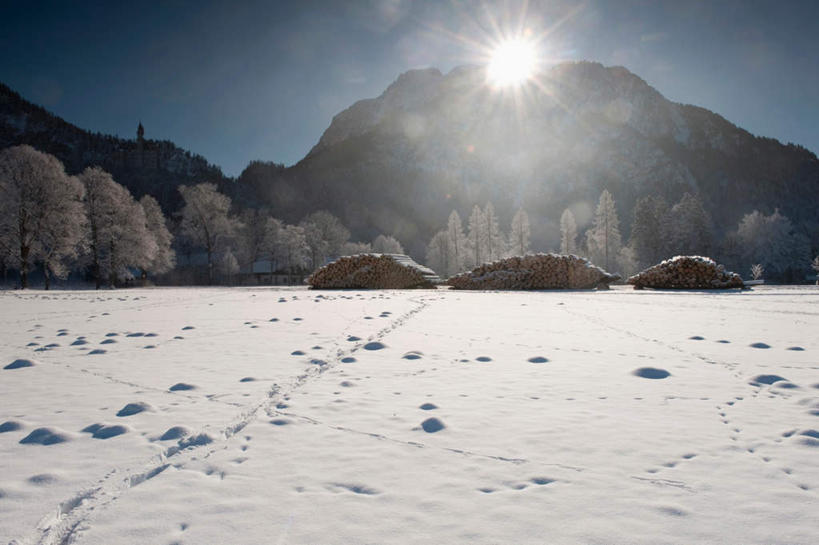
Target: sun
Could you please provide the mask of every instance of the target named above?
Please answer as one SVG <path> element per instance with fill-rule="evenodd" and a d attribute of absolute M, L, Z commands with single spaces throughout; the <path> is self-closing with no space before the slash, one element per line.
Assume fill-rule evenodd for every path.
<path fill-rule="evenodd" d="M 492 84 L 498 87 L 520 86 L 533 76 L 537 62 L 536 48 L 533 43 L 521 38 L 507 39 L 500 43 L 491 51 L 487 71 L 487 77 Z"/>

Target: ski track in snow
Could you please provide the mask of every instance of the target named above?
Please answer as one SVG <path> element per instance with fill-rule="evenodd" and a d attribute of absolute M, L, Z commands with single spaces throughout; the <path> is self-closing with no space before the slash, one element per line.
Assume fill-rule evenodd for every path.
<path fill-rule="evenodd" d="M 98 421 L 88 413 L 86 429 L 65 431 L 40 420 L 38 438 L 108 442 L 110 436 L 134 437 L 147 427 L 131 420 L 162 412 L 166 406 L 211 407 L 192 429 L 177 425 L 164 432 L 172 446 L 142 432 L 155 454 L 126 461 L 103 454 L 83 483 L 45 512 L 29 532 L 10 541 L 10 545 L 62 545 L 104 539 L 92 534 L 109 512 L 119 513 L 151 483 L 162 483 L 185 471 L 228 484 L 232 469 L 259 462 L 252 438 L 263 428 L 278 438 L 297 428 L 306 442 L 326 441 L 365 450 L 375 447 L 403 458 L 452 466 L 459 487 L 469 480 L 472 490 L 457 488 L 452 495 L 477 494 L 478 498 L 505 498 L 504 494 L 543 494 L 555 490 L 576 502 L 574 488 L 596 495 L 595 482 L 605 483 L 600 490 L 623 490 L 622 505 L 643 503 L 664 521 L 686 521 L 693 509 L 700 518 L 709 499 L 692 504 L 686 499 L 712 495 L 713 486 L 730 491 L 732 480 L 714 483 L 703 477 L 729 460 L 731 477 L 758 476 L 773 487 L 765 505 L 778 508 L 782 521 L 791 516 L 788 508 L 819 506 L 816 468 L 802 462 L 819 444 L 815 417 L 819 415 L 819 380 L 816 347 L 812 339 L 789 337 L 784 330 L 758 326 L 763 316 L 777 324 L 789 318 L 805 330 L 816 330 L 816 316 L 808 304 L 786 309 L 781 292 L 693 294 L 613 291 L 533 294 L 446 292 L 313 292 L 302 290 L 222 290 L 19 293 L 0 294 L 20 302 L 83 303 L 68 311 L 51 305 L 46 316 L 0 318 L 0 329 L 18 333 L 0 338 L 0 351 L 14 357 L 0 363 L 0 379 L 47 370 L 121 387 Z M 653 437 L 638 455 L 609 465 L 584 452 L 583 445 L 604 452 L 594 436 L 572 438 L 573 430 L 596 430 L 593 420 L 605 416 L 609 398 L 615 401 L 612 425 L 620 429 L 619 417 L 634 418 L 638 429 L 656 431 L 656 422 L 645 423 L 639 405 L 648 398 L 668 417 L 678 406 L 703 419 L 691 427 L 703 443 L 663 449 Z M 196 350 L 216 347 L 252 330 L 277 342 L 277 368 L 243 376 L 245 367 L 231 368 L 230 359 L 244 356 L 227 353 L 224 373 L 251 391 L 205 386 L 210 368 L 196 374 Z M 208 328 L 209 314 L 186 316 L 175 332 L 133 328 L 120 315 L 185 313 L 193 291 L 197 308 L 235 304 L 239 293 L 248 309 L 256 295 L 264 297 L 268 316 Z M 348 474 L 318 475 L 290 491 L 323 503 L 326 494 L 347 501 L 396 501 L 382 475 L 370 475 L 365 466 Z M 121 357 L 137 362 L 155 352 L 171 352 L 193 346 L 182 375 L 170 374 L 159 381 L 147 370 L 127 374 L 105 363 Z M 725 335 L 711 312 L 710 331 L 691 318 L 706 301 L 725 314 L 756 295 L 761 303 L 747 313 L 752 327 Z M 547 428 L 567 452 L 526 448 L 541 398 L 567 407 Z M 757 538 L 754 543 L 810 543 L 819 533 L 798 523 L 789 529 L 784 524 Z M 504 324 L 516 306 L 534 305 L 535 300 L 548 307 L 549 322 Z M 408 430 L 404 413 L 389 419 L 390 395 L 411 394 L 418 426 Z M 477 530 L 442 536 L 419 533 L 417 541 L 498 542 Z M 277 542 L 316 542 L 290 513 Z M 0 440 L 33 431 L 26 414 L 8 414 Z M 64 477 L 59 470 L 44 467 L 26 480 L 27 486 L 48 488 Z M 492 439 L 506 418 L 522 437 L 512 445 Z M 500 322 L 488 327 L 485 316 L 447 316 L 447 305 L 457 305 L 461 312 L 499 312 Z M 550 387 L 550 373 L 565 373 L 567 361 L 576 366 L 576 382 Z M 689 317 L 663 329 L 655 318 L 673 308 Z M 598 542 L 601 535 L 575 528 L 565 543 Z M 479 405 L 489 405 L 472 430 L 463 416 Z M 441 510 L 440 499 L 418 500 L 418 512 Z M 648 533 L 634 543 L 675 543 Z M 697 381 L 722 388 L 697 397 Z M 600 388 L 593 378 L 616 381 L 611 391 Z M 31 366 L 15 365 L 1 369 L 15 358 L 30 358 Z M 331 330 L 312 325 L 316 318 L 331 320 Z M 618 456 L 629 443 L 620 441 L 608 455 Z M 526 377 L 537 377 L 535 390 L 528 391 Z M 289 327 L 281 338 L 274 327 L 285 322 Z M 397 305 L 371 312 L 382 300 Z M 704 535 L 686 534 L 685 542 L 696 542 Z M 401 524 L 418 524 L 411 511 Z M 341 300 L 362 304 L 341 310 Z M 593 342 L 596 335 L 605 336 L 604 348 Z M 478 422 L 488 416 L 485 438 Z M 97 330 L 93 335 L 82 329 L 91 322 Z M 188 520 L 177 531 L 190 535 Z M 620 529 L 617 543 L 632 535 Z M 284 310 L 289 302 L 299 302 L 295 311 Z M 502 529 L 505 503 L 496 520 Z M 51 449 L 45 441 L 29 449 Z M 7 493 L 0 478 L 0 503 Z M 305 445 L 301 454 L 319 457 Z M 349 532 L 329 541 L 350 540 Z M 706 536 L 715 544 L 725 537 Z M 609 371 L 605 360 L 617 362 Z"/>
<path fill-rule="evenodd" d="M 334 357 L 320 365 L 309 364 L 303 373 L 285 389 L 276 384 L 271 387 L 264 399 L 242 409 L 231 424 L 220 430 L 215 441 L 183 447 L 173 446 L 148 461 L 140 469 L 126 468 L 111 468 L 92 488 L 81 490 L 61 503 L 55 512 L 48 513 L 39 522 L 34 534 L 19 541 L 20 545 L 35 543 L 39 545 L 67 545 L 73 542 L 83 530 L 87 529 L 89 519 L 118 499 L 130 489 L 155 477 L 172 465 L 177 468 L 183 468 L 189 462 L 198 458 L 207 458 L 213 453 L 223 449 L 226 442 L 240 432 L 264 410 L 270 417 L 278 413 L 272 408 L 284 396 L 292 393 L 311 381 L 320 377 L 343 358 L 353 354 L 370 343 L 380 341 L 428 306 L 429 295 L 409 298 L 415 304 L 415 308 L 393 319 L 390 324 L 365 341 L 358 342 L 346 350 L 337 342 Z M 100 373 L 92 373 L 109 381 L 149 390 L 166 391 L 125 381 Z M 519 462 L 494 456 L 487 457 L 501 460 Z M 69 317 L 72 313 L 64 313 L 60 318 Z M 158 302 L 151 307 L 162 306 Z M 348 337 L 346 328 L 343 337 Z M 80 372 L 90 372 L 80 368 Z"/>

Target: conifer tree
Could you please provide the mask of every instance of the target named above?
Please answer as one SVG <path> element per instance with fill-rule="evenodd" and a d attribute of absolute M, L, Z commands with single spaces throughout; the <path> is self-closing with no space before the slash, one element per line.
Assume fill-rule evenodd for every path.
<path fill-rule="evenodd" d="M 620 252 L 622 245 L 621 236 L 619 230 L 619 221 L 615 206 L 615 202 L 608 190 L 604 190 L 601 194 L 596 211 L 592 226 L 587 232 L 587 244 L 592 261 L 599 264 L 603 264 L 606 270 L 612 265 Z"/>
<path fill-rule="evenodd" d="M 578 253 L 577 242 L 577 228 L 574 213 L 569 209 L 565 209 L 561 216 L 560 222 L 561 238 L 561 254 L 569 255 Z"/>
<path fill-rule="evenodd" d="M 530 251 L 530 228 L 528 215 L 521 207 L 513 218 L 510 228 L 509 240 L 511 254 L 520 256 L 525 255 Z"/>

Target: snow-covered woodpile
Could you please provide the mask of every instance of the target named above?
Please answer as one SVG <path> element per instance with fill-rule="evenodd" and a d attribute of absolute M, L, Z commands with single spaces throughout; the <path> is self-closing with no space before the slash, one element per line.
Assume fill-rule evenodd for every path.
<path fill-rule="evenodd" d="M 450 278 L 447 283 L 455 289 L 465 289 L 478 290 L 487 289 L 510 290 L 566 289 L 575 289 L 608 288 L 609 283 L 619 280 L 619 276 L 608 273 L 585 259 L 574 255 L 543 254 L 509 258 L 481 265 L 470 272 L 460 274 Z"/>
<path fill-rule="evenodd" d="M 742 288 L 744 284 L 740 276 L 732 272 L 726 270 L 708 257 L 696 256 L 677 256 L 649 268 L 629 278 L 627 282 L 634 285 L 635 289 L 649 288 L 670 289 L 711 289 Z"/>
<path fill-rule="evenodd" d="M 406 255 L 396 254 L 361 254 L 352 256 L 345 256 L 316 270 L 306 281 L 313 289 L 396 289 L 431 288 L 441 281 L 433 271 L 416 263 Z"/>

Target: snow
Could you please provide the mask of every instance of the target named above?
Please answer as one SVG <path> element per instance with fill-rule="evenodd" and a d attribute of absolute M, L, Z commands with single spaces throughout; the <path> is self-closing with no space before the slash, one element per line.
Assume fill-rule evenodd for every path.
<path fill-rule="evenodd" d="M 616 287 L 609 292 L 311 291 L 303 289 L 161 289 L 94 292 L 2 292 L 0 303 L 0 543 L 124 544 L 129 543 L 449 543 L 810 544 L 819 542 L 819 449 L 819 320 L 817 287 L 763 287 L 743 292 L 677 293 Z M 106 339 L 105 353 L 89 355 Z M 19 359 L 36 365 L 6 367 Z"/>

